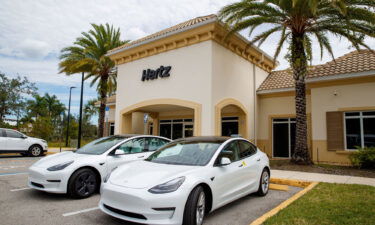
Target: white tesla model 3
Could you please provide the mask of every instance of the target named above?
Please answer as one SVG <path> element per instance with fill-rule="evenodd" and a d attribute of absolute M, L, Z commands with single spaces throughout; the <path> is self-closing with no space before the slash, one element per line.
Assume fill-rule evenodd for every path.
<path fill-rule="evenodd" d="M 146 158 L 156 150 L 167 143 L 169 143 L 171 140 L 161 137 L 146 135 L 116 135 L 98 139 L 90 143 L 75 151 L 64 152 L 48 156 L 41 159 L 32 165 L 29 169 L 29 176 L 28 183 L 29 187 L 40 190 L 53 193 L 67 193 L 73 197 L 80 198 L 88 197 L 98 190 L 102 179 L 115 168 L 120 165 L 129 162 Z"/>
<path fill-rule="evenodd" d="M 119 167 L 107 176 L 101 188 L 101 199 L 98 205 L 102 211 L 112 216 L 129 221 L 148 224 L 170 224 L 201 225 L 206 214 L 224 205 L 251 193 L 257 192 L 261 197 L 267 194 L 269 186 L 270 170 L 268 157 L 255 146 L 246 140 L 241 138 L 209 137 L 194 137 L 174 141 L 164 146 L 144 160 L 135 162 Z"/>

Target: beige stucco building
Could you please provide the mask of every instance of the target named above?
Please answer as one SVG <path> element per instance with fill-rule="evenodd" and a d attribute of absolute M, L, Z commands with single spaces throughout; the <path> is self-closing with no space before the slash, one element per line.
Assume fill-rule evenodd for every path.
<path fill-rule="evenodd" d="M 117 93 L 108 102 L 109 111 L 106 118 L 107 123 L 106 130 L 107 134 L 139 133 L 160 135 L 175 139 L 182 137 L 206 135 L 240 135 L 254 142 L 272 158 L 289 158 L 293 151 L 295 119 L 293 78 L 290 70 L 273 71 L 275 64 L 271 57 L 256 47 L 250 46 L 246 39 L 237 34 L 227 37 L 225 27 L 213 15 L 193 19 L 112 50 L 108 54 L 116 63 L 118 67 Z M 310 68 L 307 80 L 307 107 L 309 130 L 309 148 L 314 161 L 345 164 L 350 163 L 347 157 L 354 145 L 375 145 L 375 55 L 368 51 L 349 53 L 333 62 Z"/>

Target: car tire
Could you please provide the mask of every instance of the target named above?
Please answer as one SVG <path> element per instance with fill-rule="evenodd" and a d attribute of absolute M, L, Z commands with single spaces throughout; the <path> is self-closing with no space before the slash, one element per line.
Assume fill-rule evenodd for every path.
<path fill-rule="evenodd" d="M 93 170 L 87 168 L 83 168 L 78 170 L 74 172 L 69 180 L 68 185 L 68 193 L 71 197 L 80 199 L 89 197 L 97 190 L 98 186 L 98 180 L 97 176 Z"/>
<path fill-rule="evenodd" d="M 43 154 L 43 150 L 41 146 L 39 145 L 32 145 L 29 149 L 28 154 L 29 156 L 36 157 L 41 156 Z"/>
<path fill-rule="evenodd" d="M 261 175 L 260 179 L 259 186 L 257 193 L 257 195 L 262 196 L 268 195 L 267 194 L 269 190 L 270 176 L 269 170 L 265 168 L 264 168 Z"/>
<path fill-rule="evenodd" d="M 191 192 L 187 200 L 184 211 L 183 220 L 183 225 L 199 225 L 203 224 L 207 202 L 206 201 L 206 196 L 204 190 L 202 186 L 198 186 Z"/>

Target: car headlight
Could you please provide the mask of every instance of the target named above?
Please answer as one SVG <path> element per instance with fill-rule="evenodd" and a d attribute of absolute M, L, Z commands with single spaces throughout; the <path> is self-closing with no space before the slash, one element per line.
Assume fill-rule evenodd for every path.
<path fill-rule="evenodd" d="M 160 194 L 173 192 L 177 190 L 183 183 L 185 181 L 185 177 L 180 177 L 175 179 L 174 179 L 162 184 L 160 184 L 148 190 L 151 193 L 156 194 Z"/>
<path fill-rule="evenodd" d="M 119 167 L 116 167 L 112 169 L 112 171 L 107 174 L 104 179 L 103 182 L 106 183 L 109 179 L 113 171 Z"/>
<path fill-rule="evenodd" d="M 62 170 L 73 163 L 74 162 L 73 160 L 71 161 L 55 165 L 46 169 L 49 171 L 55 171 Z"/>

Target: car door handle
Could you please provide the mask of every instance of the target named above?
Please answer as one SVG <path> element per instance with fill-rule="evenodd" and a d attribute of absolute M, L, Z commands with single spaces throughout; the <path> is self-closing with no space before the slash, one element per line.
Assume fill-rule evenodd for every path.
<path fill-rule="evenodd" d="M 241 164 L 237 167 L 243 167 L 243 164 Z"/>
<path fill-rule="evenodd" d="M 138 158 L 144 158 L 144 156 L 138 156 Z"/>
<path fill-rule="evenodd" d="M 260 158 L 258 158 L 257 161 L 260 161 Z"/>

